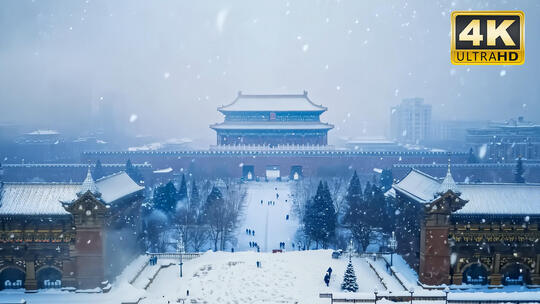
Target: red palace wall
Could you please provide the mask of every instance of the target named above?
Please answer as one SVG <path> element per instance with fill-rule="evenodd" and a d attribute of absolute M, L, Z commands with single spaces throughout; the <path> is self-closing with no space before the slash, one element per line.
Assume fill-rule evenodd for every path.
<path fill-rule="evenodd" d="M 242 165 L 249 165 L 254 166 L 255 176 L 264 177 L 267 166 L 280 166 L 281 176 L 289 176 L 292 166 L 302 166 L 303 176 L 326 176 L 349 175 L 353 169 L 365 177 L 370 177 L 375 173 L 374 169 L 380 169 L 391 168 L 393 164 L 418 164 L 447 163 L 448 157 L 447 153 L 427 152 L 364 152 L 330 151 L 221 151 L 203 150 L 204 151 L 154 152 L 90 152 L 82 154 L 82 162 L 94 162 L 99 159 L 103 163 L 124 163 L 129 159 L 135 163 L 148 163 L 152 165 L 153 170 L 162 169 L 171 167 L 175 172 L 191 173 L 196 176 L 203 177 L 242 177 Z M 452 162 L 457 163 L 464 163 L 467 158 L 467 153 L 452 154 Z"/>

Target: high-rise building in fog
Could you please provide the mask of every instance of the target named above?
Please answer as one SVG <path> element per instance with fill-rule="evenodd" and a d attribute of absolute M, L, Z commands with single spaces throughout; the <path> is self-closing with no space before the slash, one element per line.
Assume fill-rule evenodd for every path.
<path fill-rule="evenodd" d="M 410 98 L 408 99 L 403 99 L 400 105 L 392 107 L 391 112 L 391 138 L 402 143 L 410 143 L 417 144 L 426 139 L 430 135 L 431 121 L 431 115 L 432 107 L 428 104 L 424 104 L 423 98 Z"/>

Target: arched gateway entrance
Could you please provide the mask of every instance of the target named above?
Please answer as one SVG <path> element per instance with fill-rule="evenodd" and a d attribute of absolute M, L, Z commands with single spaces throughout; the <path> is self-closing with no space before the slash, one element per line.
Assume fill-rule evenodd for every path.
<path fill-rule="evenodd" d="M 18 268 L 14 267 L 6 267 L 0 271 L 0 290 L 7 289 L 18 289 L 24 287 L 25 277 L 25 272 Z"/>
<path fill-rule="evenodd" d="M 62 276 L 61 272 L 57 269 L 53 267 L 44 267 L 38 270 L 36 277 L 37 277 L 38 288 L 41 289 L 57 288 L 61 288 L 61 282 Z"/>

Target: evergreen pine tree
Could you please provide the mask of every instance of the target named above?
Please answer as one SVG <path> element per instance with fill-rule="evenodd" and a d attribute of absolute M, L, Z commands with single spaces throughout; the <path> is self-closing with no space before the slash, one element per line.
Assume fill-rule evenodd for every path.
<path fill-rule="evenodd" d="M 323 217 L 321 229 L 324 234 L 323 235 L 322 243 L 324 248 L 327 248 L 327 246 L 330 241 L 334 236 L 336 227 L 337 220 L 337 216 L 335 208 L 329 188 L 328 184 L 325 180 L 323 191 L 323 205 L 321 209 L 323 210 L 322 217 Z"/>
<path fill-rule="evenodd" d="M 199 207 L 200 202 L 200 198 L 199 191 L 196 185 L 195 181 L 193 181 L 192 184 L 191 194 L 189 199 L 190 203 L 190 209 L 193 210 L 198 210 L 200 206 Z"/>
<path fill-rule="evenodd" d="M 95 164 L 95 166 L 93 174 L 93 178 L 96 180 L 104 176 L 104 173 L 102 164 L 100 160 L 98 159 Z"/>
<path fill-rule="evenodd" d="M 514 179 L 515 183 L 525 183 L 525 180 L 523 176 L 524 172 L 523 161 L 522 163 L 522 158 L 523 157 L 519 156 L 516 165 L 514 175 Z"/>
<path fill-rule="evenodd" d="M 376 185 L 372 185 L 371 198 L 369 201 L 366 201 L 366 211 L 365 209 L 367 222 L 371 227 L 380 227 L 384 229 L 386 224 L 390 223 L 387 221 L 381 221 L 381 218 L 386 219 L 388 218 L 386 212 L 386 203 L 384 194 L 382 190 Z"/>
<path fill-rule="evenodd" d="M 392 186 L 393 182 L 393 177 L 392 170 L 390 169 L 383 169 L 380 179 L 380 184 L 382 188 L 382 191 L 385 192 L 389 190 Z"/>
<path fill-rule="evenodd" d="M 133 165 L 130 159 L 128 159 L 125 166 L 126 167 L 125 171 L 135 182 L 139 184 L 140 183 L 143 181 L 143 177 L 142 176 L 136 167 L 134 166 Z"/>
<path fill-rule="evenodd" d="M 345 199 L 347 211 L 344 218 L 345 225 L 350 229 L 353 236 L 358 243 L 362 245 L 364 249 L 369 245 L 369 239 L 371 230 L 366 220 L 365 205 L 364 196 L 358 176 L 355 170 L 350 182 Z"/>
<path fill-rule="evenodd" d="M 358 291 L 358 286 L 355 273 L 354 270 L 351 260 L 349 258 L 349 262 L 347 266 L 346 273 L 345 271 L 343 282 L 341 286 L 342 290 L 351 291 L 349 292 L 354 292 Z"/>
<path fill-rule="evenodd" d="M 176 189 L 173 183 L 170 180 L 167 184 L 158 186 L 155 191 L 154 196 L 154 207 L 162 211 L 166 214 L 170 216 L 174 214 L 176 210 L 176 202 L 177 204 L 176 195 Z"/>
<path fill-rule="evenodd" d="M 474 151 L 472 147 L 471 149 L 470 147 L 467 161 L 467 163 L 471 164 L 474 163 L 478 163 L 478 160 L 475 154 L 474 155 Z"/>
<path fill-rule="evenodd" d="M 320 244 L 325 248 L 334 235 L 336 223 L 336 217 L 335 210 L 328 187 L 321 181 L 318 186 L 316 195 L 306 204 L 306 211 L 304 217 L 304 232 L 308 238 L 316 242 L 317 246 Z"/>
<path fill-rule="evenodd" d="M 187 191 L 187 186 L 186 181 L 185 174 L 182 174 L 182 178 L 179 190 L 178 191 L 178 195 L 177 199 L 180 201 L 186 200 L 188 196 Z"/>
<path fill-rule="evenodd" d="M 372 194 L 372 189 L 373 191 L 371 183 L 368 181 L 364 189 L 363 197 L 364 201 L 370 201 L 372 197 L 373 193 Z"/>

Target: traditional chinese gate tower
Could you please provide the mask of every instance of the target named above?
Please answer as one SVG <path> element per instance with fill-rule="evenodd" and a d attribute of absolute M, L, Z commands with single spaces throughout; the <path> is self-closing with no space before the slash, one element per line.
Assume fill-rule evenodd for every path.
<path fill-rule="evenodd" d="M 320 115 L 328 109 L 312 102 L 307 95 L 307 90 L 302 94 L 280 95 L 246 95 L 239 92 L 237 97 L 231 104 L 217 108 L 225 117 L 225 122 L 209 126 L 217 132 L 217 146 L 236 146 L 249 145 L 274 147 L 280 145 L 299 145 L 324 146 L 328 144 L 327 134 L 334 126 L 320 121 Z"/>

